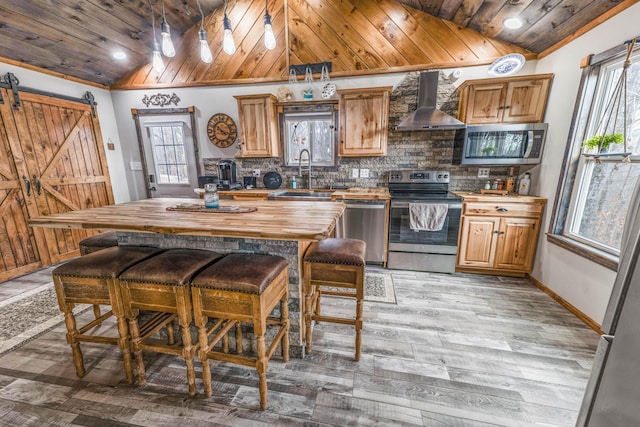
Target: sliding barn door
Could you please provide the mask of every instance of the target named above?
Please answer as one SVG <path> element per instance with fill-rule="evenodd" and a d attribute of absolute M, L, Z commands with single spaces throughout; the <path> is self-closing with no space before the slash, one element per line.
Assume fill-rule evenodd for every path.
<path fill-rule="evenodd" d="M 6 90 L 0 88 L 0 97 L 4 102 L 0 103 L 0 282 L 38 269 L 42 266 L 35 239 L 33 229 L 27 224 L 28 216 L 27 204 L 30 197 L 25 194 L 30 186 L 25 169 L 18 170 L 8 141 L 17 137 L 17 133 L 11 109 Z"/>
<path fill-rule="evenodd" d="M 113 195 L 97 116 L 93 117 L 90 106 L 82 103 L 20 91 L 20 106 L 12 111 L 18 136 L 17 140 L 10 141 L 17 169 L 24 169 L 31 186 L 31 201 L 28 206 L 30 217 L 40 216 L 113 204 Z M 90 234 L 83 230 L 33 228 L 42 260 L 46 266 L 78 255 L 78 242 Z"/>

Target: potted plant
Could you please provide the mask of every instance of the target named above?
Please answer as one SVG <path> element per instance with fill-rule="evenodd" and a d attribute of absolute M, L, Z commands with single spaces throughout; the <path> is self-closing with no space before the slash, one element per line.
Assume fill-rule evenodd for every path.
<path fill-rule="evenodd" d="M 491 146 L 483 147 L 481 151 L 484 156 L 492 156 L 494 155 L 496 150 L 495 147 Z"/>
<path fill-rule="evenodd" d="M 586 140 L 582 143 L 582 147 L 588 151 L 602 153 L 607 152 L 611 144 L 619 144 L 623 142 L 623 137 L 622 133 L 615 133 L 613 134 L 594 135 L 590 139 Z"/>

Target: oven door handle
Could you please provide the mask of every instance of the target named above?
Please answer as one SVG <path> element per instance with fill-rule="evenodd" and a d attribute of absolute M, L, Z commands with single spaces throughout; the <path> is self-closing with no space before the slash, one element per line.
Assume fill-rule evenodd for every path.
<path fill-rule="evenodd" d="M 407 208 L 407 210 L 409 206 L 409 202 L 397 202 L 391 201 L 391 208 Z M 451 209 L 461 209 L 462 207 L 462 203 L 458 202 L 454 202 L 456 203 L 448 203 L 448 208 Z M 434 202 L 412 202 L 415 203 L 434 204 L 438 204 L 440 203 Z"/>

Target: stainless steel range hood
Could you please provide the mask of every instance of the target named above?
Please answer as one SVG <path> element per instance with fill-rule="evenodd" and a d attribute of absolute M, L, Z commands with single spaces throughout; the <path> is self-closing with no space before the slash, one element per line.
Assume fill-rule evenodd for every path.
<path fill-rule="evenodd" d="M 439 71 L 428 71 L 420 73 L 419 82 L 418 101 L 418 105 L 417 109 L 398 125 L 396 130 L 401 131 L 432 130 L 462 129 L 466 127 L 464 123 L 436 108 Z"/>

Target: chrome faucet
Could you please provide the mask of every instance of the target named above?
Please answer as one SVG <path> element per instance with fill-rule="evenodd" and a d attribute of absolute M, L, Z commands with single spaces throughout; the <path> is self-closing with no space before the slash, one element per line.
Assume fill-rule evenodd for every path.
<path fill-rule="evenodd" d="M 312 188 L 311 162 L 311 158 L 309 150 L 305 148 L 300 151 L 299 156 L 299 176 L 302 177 L 302 156 L 305 151 L 307 153 L 308 165 L 307 169 L 308 177 L 308 189 Z"/>

